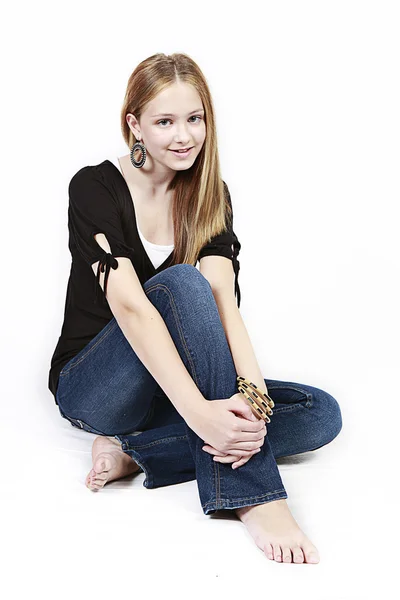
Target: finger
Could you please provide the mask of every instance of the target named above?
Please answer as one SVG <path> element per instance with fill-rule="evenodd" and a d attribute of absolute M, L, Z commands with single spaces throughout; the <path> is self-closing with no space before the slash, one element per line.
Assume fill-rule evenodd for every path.
<path fill-rule="evenodd" d="M 224 457 L 229 456 L 231 451 L 222 452 L 209 445 L 202 446 L 202 450 L 214 456 L 220 457 Z M 235 449 L 237 448 L 232 449 L 234 453 L 230 454 L 236 458 L 241 455 L 250 456 L 256 451 L 257 451 L 259 447 L 251 449 Z"/>
<path fill-rule="evenodd" d="M 222 452 L 217 450 L 213 447 L 208 445 L 202 447 L 203 450 L 208 453 L 216 457 L 222 457 L 233 456 L 236 460 L 238 456 L 250 456 L 255 452 L 253 451 L 258 450 L 258 448 L 257 448 L 253 450 L 234 450 L 235 454 L 230 454 L 230 451 Z"/>
<path fill-rule="evenodd" d="M 247 462 L 243 459 L 239 460 L 239 461 L 232 464 L 232 469 L 236 469 L 246 463 Z"/>
<path fill-rule="evenodd" d="M 252 450 L 255 448 L 259 448 L 264 445 L 265 439 L 265 435 L 253 434 L 250 437 L 242 436 L 241 439 L 234 442 L 230 442 L 231 446 L 227 450 Z"/>
<path fill-rule="evenodd" d="M 263 439 L 255 442 L 249 443 L 239 443 L 234 445 L 226 451 L 230 453 L 239 452 L 247 453 L 255 450 L 262 447 L 264 443 L 264 437 Z"/>
<path fill-rule="evenodd" d="M 238 456 L 230 454 L 228 454 L 224 456 L 214 456 L 213 459 L 215 462 L 226 463 L 234 463 L 238 461 Z M 256 450 L 250 452 L 249 454 L 245 456 L 242 454 L 239 458 L 245 462 L 247 462 L 251 457 L 253 455 L 259 452 L 261 450 L 257 449 L 254 449 Z"/>
<path fill-rule="evenodd" d="M 242 466 L 247 463 L 250 458 L 250 456 L 245 458 L 246 457 L 241 458 L 238 462 L 234 462 L 232 465 L 232 469 L 235 469 L 241 466 Z"/>
<path fill-rule="evenodd" d="M 252 433 L 246 432 L 239 432 L 237 435 L 236 443 L 241 442 L 252 442 L 262 440 L 264 439 L 266 435 L 266 430 L 262 430 L 257 432 Z"/>
<path fill-rule="evenodd" d="M 204 450 L 204 451 L 210 454 L 218 456 L 224 456 L 227 454 L 225 453 L 220 451 L 209 445 L 206 445 L 201 448 Z"/>
<path fill-rule="evenodd" d="M 232 455 L 236 457 L 247 456 L 251 456 L 251 455 L 255 450 L 259 450 L 256 448 L 249 450 L 231 448 L 226 451 L 226 455 Z"/>
<path fill-rule="evenodd" d="M 234 455 L 228 454 L 224 456 L 214 456 L 213 459 L 215 462 L 226 463 L 232 463 L 238 459 L 238 457 Z"/>
<path fill-rule="evenodd" d="M 250 422 L 258 422 L 259 419 L 257 417 L 253 412 L 251 408 L 246 401 L 240 401 L 238 402 L 234 402 L 229 405 L 229 410 L 231 410 L 235 417 L 242 420 L 247 420 Z"/>
<path fill-rule="evenodd" d="M 267 428 L 264 420 L 262 419 L 256 419 L 256 421 L 250 421 L 245 419 L 237 418 L 237 423 L 239 426 L 241 431 L 253 433 L 261 431 Z"/>
<path fill-rule="evenodd" d="M 265 438 L 266 434 L 266 428 L 264 428 L 259 431 L 254 432 L 242 431 L 235 431 L 232 437 L 232 444 L 243 442 L 254 442 Z"/>
<path fill-rule="evenodd" d="M 257 449 L 247 456 L 243 456 L 240 460 L 233 463 L 232 466 L 233 469 L 237 468 L 245 464 L 250 460 L 251 456 L 259 452 L 261 450 Z"/>
<path fill-rule="evenodd" d="M 241 453 L 246 454 L 262 447 L 264 443 L 264 438 L 258 442 L 246 443 L 241 443 L 235 444 L 228 448 L 227 448 L 225 453 L 236 454 L 236 455 Z"/>

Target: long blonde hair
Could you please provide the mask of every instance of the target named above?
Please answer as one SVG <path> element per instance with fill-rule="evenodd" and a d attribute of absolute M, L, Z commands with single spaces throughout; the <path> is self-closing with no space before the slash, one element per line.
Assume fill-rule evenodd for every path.
<path fill-rule="evenodd" d="M 232 211 L 227 192 L 220 171 L 220 164 L 217 145 L 216 120 L 211 95 L 205 78 L 197 64 L 187 54 L 177 53 L 170 55 L 158 53 L 141 62 L 129 77 L 121 114 L 121 125 L 123 137 L 130 150 L 137 140 L 128 125 L 126 115 L 131 112 L 138 120 L 146 106 L 157 94 L 175 82 L 190 83 L 197 91 L 203 103 L 206 134 L 202 148 L 193 165 L 187 170 L 177 171 L 167 190 L 173 190 L 172 210 L 174 226 L 174 251 L 171 264 L 188 263 L 195 266 L 200 249 L 215 236 L 227 230 L 228 226 L 227 218 L 232 219 Z"/>

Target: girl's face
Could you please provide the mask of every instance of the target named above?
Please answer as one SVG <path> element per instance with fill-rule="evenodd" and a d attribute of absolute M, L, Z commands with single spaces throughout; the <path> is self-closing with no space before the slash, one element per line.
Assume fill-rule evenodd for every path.
<path fill-rule="evenodd" d="M 206 131 L 203 106 L 199 95 L 192 85 L 180 82 L 173 84 L 158 94 L 147 106 L 140 119 L 140 124 L 132 114 L 127 115 L 127 120 L 136 137 L 144 143 L 148 156 L 155 162 L 176 171 L 188 169 L 192 166 L 202 147 L 206 136 Z M 191 148 L 190 152 L 180 155 L 172 151 L 187 148 Z"/>

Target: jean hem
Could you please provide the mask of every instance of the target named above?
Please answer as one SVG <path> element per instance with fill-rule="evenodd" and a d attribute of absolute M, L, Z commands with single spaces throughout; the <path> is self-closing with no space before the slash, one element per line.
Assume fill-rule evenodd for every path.
<path fill-rule="evenodd" d="M 217 511 L 217 510 L 241 508 L 247 506 L 251 506 L 268 502 L 279 499 L 285 499 L 289 497 L 285 489 L 281 489 L 258 496 L 236 499 L 222 499 L 210 501 L 201 506 L 205 515 L 211 514 Z"/>
<path fill-rule="evenodd" d="M 153 478 L 149 469 L 139 453 L 131 449 L 128 444 L 124 441 L 124 437 L 119 435 L 114 435 L 115 438 L 121 443 L 121 447 L 123 451 L 131 457 L 142 469 L 145 475 L 145 479 L 142 485 L 146 488 L 150 488 L 153 487 Z"/>

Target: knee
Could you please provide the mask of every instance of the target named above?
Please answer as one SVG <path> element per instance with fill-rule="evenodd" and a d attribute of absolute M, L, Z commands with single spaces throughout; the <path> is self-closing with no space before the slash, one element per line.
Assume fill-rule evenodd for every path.
<path fill-rule="evenodd" d="M 208 281 L 194 265 L 184 263 L 172 265 L 172 266 L 160 272 L 157 277 L 157 280 L 177 292 L 181 291 L 186 295 L 192 291 L 196 290 L 200 287 L 212 289 Z"/>
<path fill-rule="evenodd" d="M 323 412 L 323 417 L 324 429 L 327 440 L 325 443 L 331 442 L 333 440 L 337 437 L 342 429 L 343 424 L 342 419 L 342 413 L 338 401 L 332 396 L 323 390 L 318 390 L 320 398 L 321 409 Z"/>
<path fill-rule="evenodd" d="M 340 407 L 338 402 L 330 393 L 318 388 L 313 388 L 313 398 L 314 404 L 318 418 L 318 430 L 321 437 L 321 445 L 324 445 L 332 441 L 338 436 L 342 428 L 342 416 Z"/>

